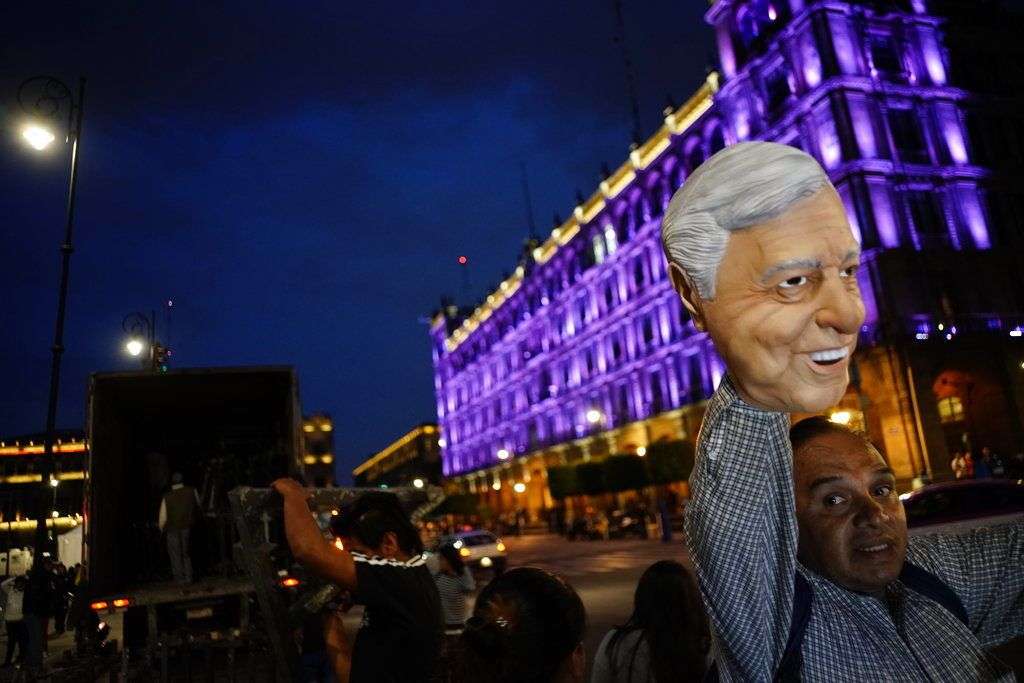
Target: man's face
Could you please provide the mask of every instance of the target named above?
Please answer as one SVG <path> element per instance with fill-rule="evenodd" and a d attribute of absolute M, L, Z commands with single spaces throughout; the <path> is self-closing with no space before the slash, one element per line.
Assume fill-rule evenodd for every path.
<path fill-rule="evenodd" d="M 794 454 L 794 476 L 796 509 L 799 531 L 799 559 L 806 566 L 849 590 L 877 594 L 898 577 L 905 559 L 907 540 L 905 512 L 896 492 L 893 474 L 878 451 L 853 434 L 835 432 L 814 437 Z"/>
<path fill-rule="evenodd" d="M 837 404 L 848 384 L 848 366 L 864 316 L 856 275 L 859 264 L 859 248 L 851 232 L 842 203 L 832 188 L 826 188 L 775 219 L 730 234 L 717 274 L 715 298 L 701 301 L 676 274 L 674 278 L 683 298 L 694 306 L 696 322 L 708 330 L 744 401 L 765 409 L 789 412 L 817 412 Z"/>

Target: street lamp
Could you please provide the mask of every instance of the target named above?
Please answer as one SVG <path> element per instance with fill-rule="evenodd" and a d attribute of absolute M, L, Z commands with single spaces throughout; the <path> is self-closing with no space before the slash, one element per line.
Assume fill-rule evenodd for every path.
<path fill-rule="evenodd" d="M 145 346 L 143 342 L 137 339 L 132 339 L 126 343 L 126 349 L 129 354 L 135 357 L 139 356 L 142 352 Z"/>
<path fill-rule="evenodd" d="M 156 323 L 155 311 L 151 311 L 149 315 L 139 312 L 135 312 L 128 315 L 123 319 L 122 328 L 129 338 L 125 345 L 126 352 L 134 357 L 141 357 L 143 369 L 154 371 L 167 371 L 167 358 L 170 354 L 170 350 L 158 342 L 155 337 Z M 305 425 L 311 428 L 307 431 L 312 431 L 312 425 Z M 148 348 L 148 353 L 144 353 Z"/>
<path fill-rule="evenodd" d="M 38 494 L 36 538 L 35 546 L 36 560 L 40 561 L 47 538 L 45 512 L 50 495 L 48 482 L 55 469 L 53 449 L 55 438 L 61 360 L 64 349 L 63 336 L 69 277 L 70 256 L 73 250 L 73 223 L 77 184 L 78 152 L 81 137 L 85 84 L 85 79 L 80 77 L 77 100 L 68 86 L 58 79 L 48 76 L 36 76 L 26 80 L 19 86 L 17 97 L 20 107 L 32 120 L 23 127 L 22 134 L 27 143 L 38 151 L 45 150 L 56 138 L 56 134 L 44 123 L 58 120 L 63 109 L 67 109 L 67 142 L 71 144 L 69 188 L 67 197 L 65 235 L 60 248 L 62 259 L 56 322 L 52 356 L 42 476 L 42 485 Z"/>
<path fill-rule="evenodd" d="M 122 320 L 122 330 L 129 335 L 129 340 L 125 345 L 127 352 L 134 357 L 139 357 L 148 346 L 149 353 L 142 360 L 143 367 L 150 370 L 154 369 L 155 329 L 155 311 L 151 311 L 149 315 L 139 312 L 130 313 Z"/>

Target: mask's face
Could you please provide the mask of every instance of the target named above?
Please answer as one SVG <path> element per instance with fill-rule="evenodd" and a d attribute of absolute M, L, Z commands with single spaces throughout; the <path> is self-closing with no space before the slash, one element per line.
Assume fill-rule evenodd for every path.
<path fill-rule="evenodd" d="M 879 453 L 856 435 L 835 432 L 814 437 L 794 454 L 794 483 L 799 535 L 799 558 L 803 564 L 847 589 L 867 593 L 878 593 L 899 576 L 906 556 L 907 534 L 905 512 L 897 493 L 893 474 Z"/>
<path fill-rule="evenodd" d="M 696 323 L 710 334 L 744 400 L 763 409 L 790 412 L 817 412 L 837 404 L 848 384 L 848 368 L 864 313 L 856 278 L 860 249 L 852 234 L 843 205 L 833 189 L 826 188 L 774 219 L 730 234 L 718 271 L 714 299 L 702 300 L 673 266 L 673 280 Z"/>

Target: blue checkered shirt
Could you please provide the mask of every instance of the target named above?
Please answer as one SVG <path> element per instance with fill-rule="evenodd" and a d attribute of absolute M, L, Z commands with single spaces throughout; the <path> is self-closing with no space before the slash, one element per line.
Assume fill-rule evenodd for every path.
<path fill-rule="evenodd" d="M 921 536 L 910 540 L 908 559 L 938 576 L 958 594 L 969 616 L 969 628 L 942 606 L 895 582 L 887 589 L 894 608 L 892 612 L 879 600 L 843 588 L 797 564 L 797 534 L 788 415 L 756 409 L 741 400 L 727 377 L 710 401 L 700 433 L 685 522 L 688 546 L 714 633 L 714 652 L 721 680 L 771 681 L 780 663 L 789 633 L 793 602 L 795 572 L 799 571 L 813 587 L 813 604 L 801 649 L 803 681 L 1013 681 L 1015 675 L 984 650 L 1024 633 L 1024 532 L 1022 524 L 978 530 L 962 536 Z"/>

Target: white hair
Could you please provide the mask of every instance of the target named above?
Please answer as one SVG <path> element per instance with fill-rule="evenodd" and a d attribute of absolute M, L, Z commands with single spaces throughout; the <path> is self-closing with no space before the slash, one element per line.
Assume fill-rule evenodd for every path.
<path fill-rule="evenodd" d="M 668 260 L 678 266 L 702 300 L 714 299 L 718 267 L 724 255 L 729 232 L 744 229 L 772 219 L 784 213 L 795 204 L 814 195 L 825 187 L 832 187 L 826 173 L 813 157 L 794 147 L 770 142 L 745 142 L 728 147 L 715 154 L 698 167 L 675 193 L 668 206 L 662 224 L 662 243 Z"/>

